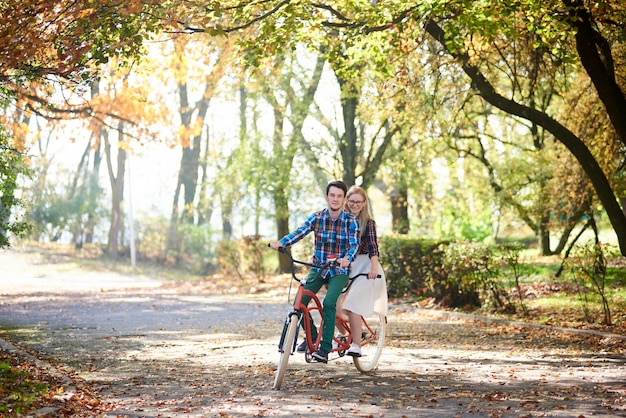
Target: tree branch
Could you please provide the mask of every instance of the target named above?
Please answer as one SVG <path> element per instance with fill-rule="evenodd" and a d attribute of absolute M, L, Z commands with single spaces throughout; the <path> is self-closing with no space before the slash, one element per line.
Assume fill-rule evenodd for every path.
<path fill-rule="evenodd" d="M 285 6 L 290 3 L 290 0 L 284 0 L 270 10 L 240 25 L 227 28 L 221 28 L 220 31 L 224 33 L 229 33 L 238 31 L 250 27 L 258 22 L 263 20 L 272 15 Z M 199 28 L 188 26 L 186 22 L 177 20 L 176 22 L 183 26 L 185 32 L 190 34 L 197 33 L 203 33 L 207 31 L 206 28 Z M 243 7 L 243 5 L 239 5 L 241 6 L 236 6 L 230 9 L 232 9 Z"/>

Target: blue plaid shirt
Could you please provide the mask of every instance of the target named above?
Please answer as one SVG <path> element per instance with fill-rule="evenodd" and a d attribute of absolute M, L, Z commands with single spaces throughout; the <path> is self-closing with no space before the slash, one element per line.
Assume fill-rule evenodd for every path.
<path fill-rule="evenodd" d="M 335 220 L 331 218 L 328 208 L 314 213 L 295 231 L 285 236 L 279 241 L 285 246 L 289 246 L 294 244 L 312 232 L 315 232 L 315 248 L 313 264 L 322 265 L 326 263 L 328 255 L 334 254 L 339 258 L 347 257 L 352 262 L 356 257 L 359 247 L 359 223 L 355 216 L 343 210 Z M 331 277 L 338 274 L 349 274 L 349 269 L 338 268 L 329 270 Z"/>

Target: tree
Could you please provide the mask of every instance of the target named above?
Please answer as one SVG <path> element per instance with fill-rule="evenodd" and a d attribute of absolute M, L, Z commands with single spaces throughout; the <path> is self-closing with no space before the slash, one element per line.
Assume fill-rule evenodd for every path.
<path fill-rule="evenodd" d="M 94 154 L 94 168 L 100 168 L 100 147 L 104 148 L 104 155 L 111 192 L 111 207 L 107 251 L 109 257 L 116 259 L 120 256 L 119 246 L 124 243 L 123 225 L 124 215 L 123 207 L 128 153 L 132 153 L 134 147 L 148 140 L 158 138 L 157 134 L 152 130 L 153 126 L 160 127 L 162 111 L 162 104 L 159 100 L 159 96 L 154 94 L 152 85 L 146 81 L 142 83 L 136 74 L 113 61 L 109 65 L 107 74 L 97 82 L 92 83 L 90 104 L 96 115 L 110 115 L 106 118 L 92 117 L 83 119 L 84 126 L 90 131 L 95 139 Z M 96 187 L 90 193 L 96 192 L 97 188 L 92 179 L 89 187 Z M 115 115 L 124 115 L 123 120 Z"/>
<path fill-rule="evenodd" d="M 196 206 L 196 194 L 199 189 L 199 177 L 203 158 L 208 160 L 208 154 L 202 157 L 201 152 L 203 148 L 202 139 L 209 141 L 206 119 L 211 100 L 216 93 L 219 83 L 229 66 L 232 55 L 232 43 L 228 40 L 208 43 L 207 39 L 193 40 L 186 36 L 177 36 L 172 41 L 173 53 L 165 60 L 166 66 L 164 77 L 171 78 L 176 85 L 179 125 L 177 136 L 174 140 L 182 150 L 181 162 L 174 196 L 168 236 L 168 249 L 179 253 L 181 241 L 178 236 L 178 225 L 183 224 L 194 224 L 200 215 Z M 204 149 L 208 151 L 209 144 L 205 143 Z M 183 199 L 181 203 L 181 190 Z"/>
<path fill-rule="evenodd" d="M 162 26 L 167 19 L 162 17 L 163 10 L 156 2 L 133 0 L 123 2 L 108 0 L 90 3 L 61 0 L 12 0 L 0 3 L 0 10 L 3 20 L 0 29 L 0 111 L 12 105 L 18 112 L 42 114 L 52 118 L 72 118 L 78 114 L 90 115 L 94 109 L 84 103 L 55 105 L 51 97 L 54 91 L 46 87 L 53 83 L 80 88 L 84 87 L 84 82 L 98 75 L 98 65 L 108 62 L 110 58 L 119 57 L 129 60 L 141 57 L 143 40 Z M 0 159 L 11 163 L 0 165 L 0 178 L 4 179 L 2 211 L 6 220 L 19 204 L 13 193 L 16 187 L 17 175 L 25 173 L 26 154 L 27 144 L 19 145 L 23 139 L 19 133 L 24 125 L 19 121 L 15 124 L 3 119 L 0 127 L 2 134 L 9 136 L 0 148 Z M 12 220 L 4 232 L 0 232 L 0 241 L 9 243 L 5 231 L 21 232 L 27 225 Z"/>
<path fill-rule="evenodd" d="M 497 92 L 498 84 L 489 80 L 481 67 L 481 54 L 493 41 L 513 39 L 522 32 L 530 32 L 536 36 L 536 47 L 570 65 L 581 65 L 593 83 L 611 121 L 611 125 L 622 142 L 626 141 L 626 102 L 623 91 L 616 77 L 616 57 L 613 51 L 620 47 L 620 22 L 624 21 L 626 10 L 616 1 L 586 3 L 581 0 L 511 2 L 505 1 L 487 2 L 468 0 L 409 3 L 405 2 L 340 2 L 334 5 L 301 3 L 297 5 L 286 2 L 264 2 L 244 7 L 225 1 L 203 14 L 197 12 L 191 17 L 213 27 L 213 31 L 225 33 L 258 24 L 264 35 L 262 45 L 257 45 L 255 49 L 272 51 L 301 40 L 305 31 L 317 35 L 312 29 L 324 27 L 347 31 L 354 37 L 371 38 L 372 33 L 386 31 L 400 38 L 422 38 L 416 22 L 440 44 L 443 52 L 452 57 L 469 78 L 472 86 L 488 102 L 511 115 L 525 119 L 549 132 L 573 154 L 589 178 L 607 214 L 618 239 L 622 253 L 626 255 L 626 218 L 607 176 L 584 141 L 565 125 L 529 102 Z M 285 26 L 291 27 L 292 41 L 285 35 Z M 576 50 L 569 48 L 569 39 L 575 40 Z M 501 64 L 506 65 L 506 55 L 502 55 Z"/>
<path fill-rule="evenodd" d="M 294 166 L 299 150 L 306 150 L 302 153 L 311 161 L 317 162 L 317 156 L 310 152 L 311 148 L 304 146 L 305 142 L 303 131 L 305 122 L 311 111 L 324 68 L 324 59 L 318 53 L 305 58 L 309 65 L 300 63 L 296 53 L 283 53 L 251 73 L 259 86 L 259 95 L 272 107 L 273 121 L 273 129 L 271 133 L 271 153 L 265 164 L 268 168 L 271 181 L 269 192 L 273 202 L 278 239 L 290 231 L 289 221 L 290 217 L 289 198 L 294 189 Z M 290 265 L 288 258 L 279 255 L 280 270 L 284 272 L 289 271 Z M 319 165 L 312 164 L 310 169 L 316 172 Z"/>
<path fill-rule="evenodd" d="M 29 236 L 33 239 L 38 240 L 45 238 L 51 241 L 58 241 L 66 231 L 72 233 L 72 242 L 79 248 L 85 243 L 93 243 L 93 230 L 97 221 L 101 215 L 101 191 L 97 182 L 99 159 L 99 146 L 94 146 L 94 135 L 87 140 L 85 148 L 74 172 L 65 171 L 61 172 L 55 172 L 53 177 L 49 172 L 55 157 L 49 154 L 49 146 L 54 130 L 45 131 L 46 124 L 40 125 L 37 117 L 39 138 L 37 142 L 38 154 L 31 151 L 30 156 L 33 165 L 32 176 L 32 184 L 24 189 L 25 199 L 28 203 L 28 217 L 32 227 Z M 93 168 L 89 167 L 93 150 Z"/>
<path fill-rule="evenodd" d="M 622 253 L 626 255 L 626 218 L 618 202 L 608 179 L 592 153 L 584 142 L 573 132 L 547 114 L 529 105 L 525 105 L 509 99 L 498 93 L 492 84 L 487 80 L 478 67 L 474 65 L 466 53 L 460 53 L 453 49 L 446 50 L 457 59 L 463 69 L 472 81 L 472 85 L 477 89 L 485 100 L 509 114 L 524 118 L 545 129 L 566 146 L 569 151 L 574 155 L 589 177 L 616 233 Z M 446 35 L 442 28 L 431 20 L 426 26 L 429 33 L 447 48 Z"/>

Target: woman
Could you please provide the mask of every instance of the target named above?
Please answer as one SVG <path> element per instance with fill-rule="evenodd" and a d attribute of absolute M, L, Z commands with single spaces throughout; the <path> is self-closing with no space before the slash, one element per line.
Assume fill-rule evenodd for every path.
<path fill-rule="evenodd" d="M 382 267 L 379 262 L 379 256 L 375 222 L 370 215 L 369 202 L 365 191 L 357 186 L 352 186 L 347 193 L 346 209 L 357 217 L 360 227 L 360 242 L 359 249 L 356 259 L 352 262 L 350 278 L 367 272 L 367 277 L 360 276 L 353 280 L 346 294 L 341 297 L 337 305 L 337 311 L 347 317 L 353 337 L 362 335 L 362 325 L 361 316 L 369 316 L 374 313 L 387 316 L 387 294 L 386 283 Z M 356 357 L 361 357 L 360 343 L 359 339 L 355 337 L 356 341 L 352 342 L 347 354 Z M 347 333 L 346 329 L 338 326 L 340 333 Z"/>

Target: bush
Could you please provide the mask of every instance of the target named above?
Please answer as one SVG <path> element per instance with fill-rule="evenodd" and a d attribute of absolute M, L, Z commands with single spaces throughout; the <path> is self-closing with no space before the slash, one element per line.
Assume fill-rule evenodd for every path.
<path fill-rule="evenodd" d="M 500 309 L 505 308 L 508 304 L 507 293 L 499 280 L 501 260 L 498 246 L 490 246 L 479 242 L 463 241 L 452 243 L 445 248 L 443 262 L 443 267 L 447 274 L 447 281 L 438 283 L 447 287 L 444 297 L 448 299 L 443 301 L 445 305 L 456 307 L 466 306 L 479 307 L 485 304 Z"/>
<path fill-rule="evenodd" d="M 431 296 L 440 304 L 451 307 L 470 307 L 490 306 L 500 310 L 515 310 L 510 300 L 504 282 L 508 274 L 504 271 L 507 266 L 516 270 L 519 253 L 519 246 L 511 245 L 498 245 L 490 246 L 482 243 L 470 241 L 460 241 L 456 242 L 425 240 L 400 237 L 383 237 L 380 242 L 381 252 L 381 263 L 385 270 L 389 295 L 393 297 L 416 296 Z"/>
<path fill-rule="evenodd" d="M 425 295 L 428 291 L 427 281 L 443 279 L 442 260 L 441 241 L 425 240 L 410 238 L 390 236 L 380 237 L 380 261 L 385 271 L 389 296 L 400 297 L 412 295 Z"/>
<path fill-rule="evenodd" d="M 244 275 L 249 273 L 257 277 L 262 277 L 265 273 L 266 242 L 262 242 L 260 236 L 247 236 L 237 240 L 223 240 L 218 243 L 215 253 L 218 267 L 221 271 L 229 273 L 235 273 L 238 277 L 243 279 Z"/>
<path fill-rule="evenodd" d="M 10 236 L 13 234 L 18 237 L 22 237 L 28 232 L 31 227 L 27 222 L 17 219 L 22 217 L 19 213 L 25 204 L 18 196 L 17 191 L 20 189 L 18 180 L 21 175 L 30 176 L 30 171 L 24 160 L 24 155 L 16 149 L 16 146 L 2 125 L 0 125 L 0 248 L 10 247 Z"/>
<path fill-rule="evenodd" d="M 168 220 L 163 216 L 157 216 L 155 217 L 138 219 L 135 223 L 136 231 L 136 243 L 137 259 L 143 261 L 153 261 L 159 263 L 165 263 L 166 259 L 165 255 L 166 241 L 166 235 L 162 232 L 167 230 L 168 226 Z"/>
<path fill-rule="evenodd" d="M 182 238 L 180 254 L 178 254 L 178 264 L 192 271 L 204 274 L 209 274 L 213 272 L 215 263 L 214 246 L 214 239 L 213 232 L 208 224 L 198 225 L 183 224 L 178 226 L 178 231 Z"/>
<path fill-rule="evenodd" d="M 253 236 L 244 236 L 239 242 L 239 248 L 242 254 L 242 258 L 244 261 L 244 271 L 251 273 L 256 277 L 263 277 L 265 274 L 265 257 L 267 249 L 267 243 L 264 239 L 263 242 L 258 234 Z"/>
<path fill-rule="evenodd" d="M 241 256 L 238 247 L 237 241 L 233 240 L 222 240 L 217 243 L 215 252 L 216 262 L 219 270 L 228 273 L 236 273 L 241 279 L 243 276 L 241 266 Z"/>

